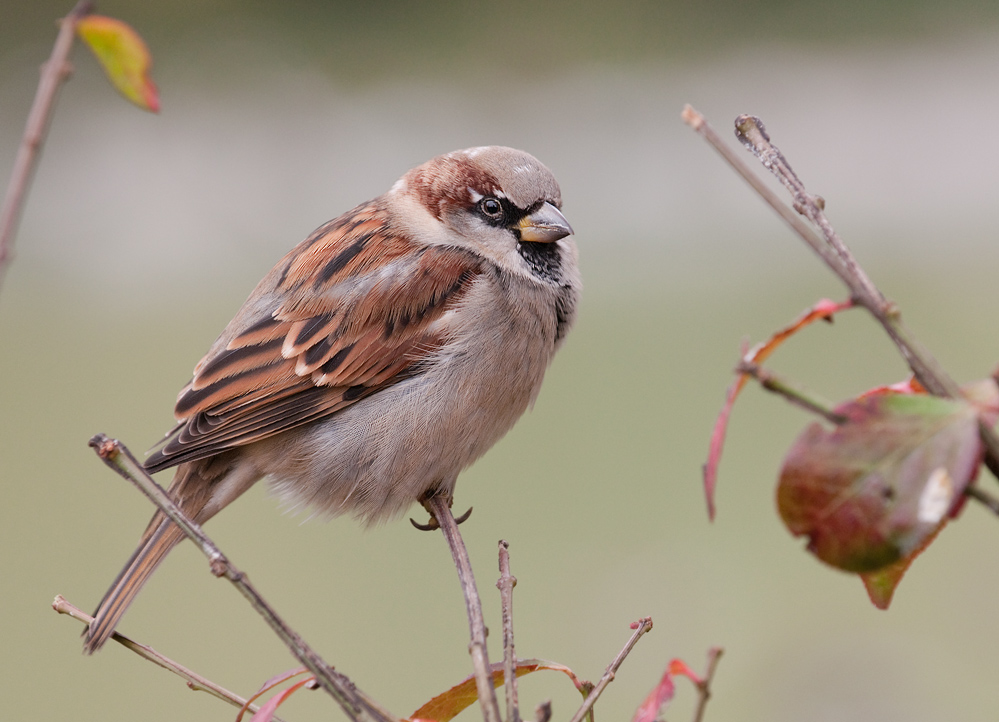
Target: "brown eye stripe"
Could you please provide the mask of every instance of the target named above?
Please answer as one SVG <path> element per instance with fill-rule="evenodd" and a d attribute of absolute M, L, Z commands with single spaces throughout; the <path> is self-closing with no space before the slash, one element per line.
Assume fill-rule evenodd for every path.
<path fill-rule="evenodd" d="M 471 188 L 481 195 L 493 195 L 501 188 L 498 180 L 490 173 L 460 156 L 441 156 L 432 163 L 412 170 L 407 175 L 408 186 L 417 193 L 422 204 L 433 212 L 438 219 L 442 218 L 445 207 L 470 207 L 473 202 L 467 191 Z"/>

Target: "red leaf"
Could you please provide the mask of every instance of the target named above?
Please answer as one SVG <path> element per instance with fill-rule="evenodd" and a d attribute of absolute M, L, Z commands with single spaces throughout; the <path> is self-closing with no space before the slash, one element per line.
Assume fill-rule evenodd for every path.
<path fill-rule="evenodd" d="M 668 671 L 675 676 L 685 676 L 689 679 L 696 685 L 701 685 L 703 681 L 683 660 L 677 659 L 672 659 L 668 666 Z"/>
<path fill-rule="evenodd" d="M 672 680 L 672 662 L 658 684 L 652 690 L 633 716 L 632 722 L 655 722 L 664 706 L 671 701 L 675 693 L 675 686 Z"/>
<path fill-rule="evenodd" d="M 96 15 L 88 15 L 77 23 L 76 30 L 78 35 L 93 52 L 114 87 L 126 98 L 143 109 L 158 113 L 159 103 L 157 88 L 149 76 L 151 56 L 145 43 L 139 34 L 127 24 L 117 19 Z"/>
<path fill-rule="evenodd" d="M 292 694 L 305 685 L 309 683 L 315 678 L 311 677 L 300 681 L 270 698 L 257 712 L 253 717 L 251 722 L 271 722 L 274 714 L 278 707 Z"/>
<path fill-rule="evenodd" d="M 448 722 L 466 708 L 475 703 L 478 699 L 475 678 L 470 676 L 452 688 L 430 700 L 411 715 L 410 720 L 423 719 L 439 722 Z M 571 669 L 557 663 L 536 659 L 518 660 L 514 674 L 518 677 L 541 670 L 557 671 L 567 675 L 585 698 L 590 688 L 586 683 L 578 679 Z M 504 680 L 503 663 L 493 663 L 490 668 L 494 687 L 500 686 Z"/>
<path fill-rule="evenodd" d="M 240 710 L 235 722 L 240 722 L 251 704 L 267 692 L 289 680 L 297 676 L 308 672 L 307 668 L 303 666 L 285 672 L 274 676 L 265 682 L 256 693 L 249 698 Z M 311 675 L 306 681 L 314 679 Z"/>
<path fill-rule="evenodd" d="M 735 382 L 729 387 L 723 407 L 716 420 L 711 437 L 708 458 L 703 468 L 704 487 L 708 506 L 709 517 L 712 521 L 715 515 L 714 492 L 717 481 L 717 473 L 730 414 L 736 399 L 749 378 L 748 374 L 739 374 Z M 818 320 L 832 321 L 833 315 L 854 305 L 850 300 L 838 303 L 823 298 L 788 326 L 776 332 L 765 342 L 748 351 L 743 351 L 742 361 L 757 364 L 765 360 L 785 341 L 806 326 Z"/>
<path fill-rule="evenodd" d="M 809 536 L 809 550 L 834 567 L 867 575 L 868 589 L 877 605 L 887 605 L 895 586 L 913 557 L 929 543 L 959 504 L 965 488 L 977 470 L 982 451 L 978 431 L 979 414 L 999 401 L 999 390 L 991 379 L 969 388 L 968 395 L 976 401 L 943 399 L 931 396 L 881 393 L 846 403 L 835 410 L 848 420 L 830 431 L 814 423 L 797 440 L 785 459 L 777 494 L 778 509 L 791 533 Z"/>

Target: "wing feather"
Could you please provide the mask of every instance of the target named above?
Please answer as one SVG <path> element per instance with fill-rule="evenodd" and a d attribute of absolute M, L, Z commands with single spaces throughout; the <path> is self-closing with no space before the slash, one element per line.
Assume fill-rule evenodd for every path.
<path fill-rule="evenodd" d="M 457 247 L 421 245 L 395 235 L 381 204 L 375 200 L 323 226 L 284 258 L 254 293 L 220 339 L 230 339 L 201 360 L 190 383 L 180 392 L 175 410 L 179 423 L 146 461 L 147 468 L 154 471 L 215 454 L 232 447 L 248 444 L 333 414 L 365 397 L 418 372 L 420 363 L 448 340 L 445 314 L 456 306 L 483 270 L 478 256 Z M 258 295 L 271 300 L 261 307 Z"/>

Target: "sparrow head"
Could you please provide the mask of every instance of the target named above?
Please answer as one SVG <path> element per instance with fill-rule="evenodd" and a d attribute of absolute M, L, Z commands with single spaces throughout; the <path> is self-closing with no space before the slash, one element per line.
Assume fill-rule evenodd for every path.
<path fill-rule="evenodd" d="M 416 201 L 424 210 L 425 232 L 416 234 L 431 242 L 459 245 L 477 251 L 508 270 L 529 271 L 535 275 L 533 259 L 539 256 L 560 256 L 554 244 L 574 232 L 562 213 L 560 188 L 551 171 L 534 157 L 522 151 L 500 146 L 484 146 L 452 152 L 435 158 L 409 172 L 397 183 L 392 192 Z M 438 233 L 429 232 L 429 225 L 435 225 Z M 446 232 L 439 233 L 441 224 Z"/>

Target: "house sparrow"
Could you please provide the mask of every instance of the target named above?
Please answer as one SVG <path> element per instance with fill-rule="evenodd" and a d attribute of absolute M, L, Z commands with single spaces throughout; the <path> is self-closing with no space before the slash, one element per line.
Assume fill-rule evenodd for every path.
<path fill-rule="evenodd" d="M 325 224 L 285 256 L 261 281 L 194 371 L 193 380 L 180 392 L 174 413 L 179 422 L 144 464 L 150 473 L 177 466 L 169 492 L 186 514 L 202 524 L 266 475 L 281 495 L 331 517 L 347 512 L 368 523 L 400 514 L 415 501 L 452 493 L 458 474 L 500 439 L 535 400 L 547 368 L 573 322 L 581 286 L 571 228 L 561 212 L 560 188 L 550 171 L 530 154 L 493 145 L 448 153 L 407 172 L 387 193 Z M 101 648 L 144 583 L 184 534 L 159 512 L 154 515 L 130 560 L 104 597 L 86 634 L 84 649 L 89 653 Z"/>

